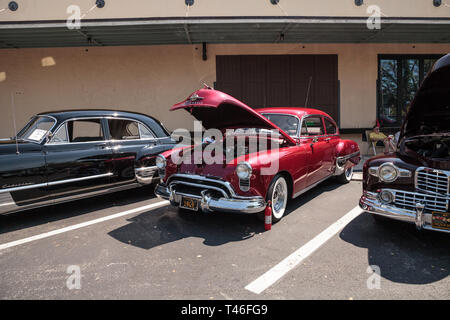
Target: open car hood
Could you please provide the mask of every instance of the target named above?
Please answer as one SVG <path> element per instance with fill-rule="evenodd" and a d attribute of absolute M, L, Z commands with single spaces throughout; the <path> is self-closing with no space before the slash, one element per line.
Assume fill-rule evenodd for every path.
<path fill-rule="evenodd" d="M 437 134 L 450 132 L 450 54 L 448 54 L 436 62 L 429 73 L 424 80 L 410 106 L 402 126 L 400 138 L 421 135 Z"/>
<path fill-rule="evenodd" d="M 185 100 L 172 106 L 170 109 L 172 111 L 180 109 L 184 109 L 194 116 L 197 120 L 202 121 L 203 127 L 207 129 L 215 128 L 220 130 L 228 128 L 256 128 L 273 129 L 278 130 L 283 137 L 292 144 L 296 143 L 294 139 L 276 125 L 260 114 L 248 106 L 236 99 L 222 92 L 208 88 L 197 90 Z"/>

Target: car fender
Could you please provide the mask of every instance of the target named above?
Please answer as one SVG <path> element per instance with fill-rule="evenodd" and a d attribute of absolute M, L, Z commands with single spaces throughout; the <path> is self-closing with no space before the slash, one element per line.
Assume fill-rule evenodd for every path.
<path fill-rule="evenodd" d="M 345 166 L 345 168 L 353 166 L 358 164 L 361 161 L 359 145 L 355 141 L 349 140 L 342 140 L 336 145 L 337 165 L 340 167 Z"/>

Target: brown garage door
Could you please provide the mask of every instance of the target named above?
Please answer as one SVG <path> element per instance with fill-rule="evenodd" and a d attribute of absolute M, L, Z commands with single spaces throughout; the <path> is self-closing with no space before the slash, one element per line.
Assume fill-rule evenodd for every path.
<path fill-rule="evenodd" d="M 306 106 L 315 108 L 325 111 L 337 121 L 339 121 L 338 88 L 338 60 L 337 55 L 240 55 L 236 56 L 216 56 L 217 77 L 216 88 L 233 96 L 252 107 L 280 107 L 285 106 L 302 107 Z M 307 98 L 308 89 L 310 85 L 310 90 Z"/>

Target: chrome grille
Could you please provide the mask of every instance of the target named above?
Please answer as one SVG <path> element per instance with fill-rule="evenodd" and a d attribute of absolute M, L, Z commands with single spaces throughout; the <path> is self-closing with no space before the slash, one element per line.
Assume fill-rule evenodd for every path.
<path fill-rule="evenodd" d="M 449 194 L 449 179 L 450 173 L 442 171 L 426 168 L 419 168 L 416 172 L 416 189 L 424 192 L 445 195 Z"/>
<path fill-rule="evenodd" d="M 430 195 L 421 194 L 410 192 L 399 191 L 395 191 L 395 198 L 394 202 L 395 206 L 406 209 L 414 211 L 416 210 L 416 203 L 420 203 L 425 204 L 425 211 L 431 212 L 433 211 L 448 212 L 448 199 L 442 197 Z"/>
<path fill-rule="evenodd" d="M 250 188 L 250 179 L 245 180 L 241 179 L 239 181 L 239 186 L 242 191 L 248 191 Z"/>
<path fill-rule="evenodd" d="M 217 178 L 194 175 L 178 174 L 174 174 L 168 178 L 167 185 L 183 185 L 191 187 L 201 188 L 203 190 L 214 190 L 220 192 L 224 197 L 229 198 L 234 196 L 234 192 L 228 182 L 223 181 Z"/>

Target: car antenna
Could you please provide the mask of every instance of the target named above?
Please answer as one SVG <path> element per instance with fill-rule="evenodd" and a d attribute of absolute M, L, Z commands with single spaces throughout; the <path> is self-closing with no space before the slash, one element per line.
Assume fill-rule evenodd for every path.
<path fill-rule="evenodd" d="M 212 88 L 209 86 L 204 82 L 203 81 L 204 88 L 207 89 L 211 90 Z"/>
<path fill-rule="evenodd" d="M 309 99 L 310 87 L 311 89 L 312 76 L 310 76 L 309 82 L 308 86 L 306 99 L 305 102 L 305 107 L 307 107 L 307 104 Z"/>
<path fill-rule="evenodd" d="M 21 94 L 18 92 L 11 92 L 11 104 L 13 120 L 14 131 L 15 137 L 14 135 L 16 147 L 16 154 L 18 155 L 20 154 L 18 145 L 17 134 L 17 130 L 15 112 L 15 103 L 14 94 Z"/>

